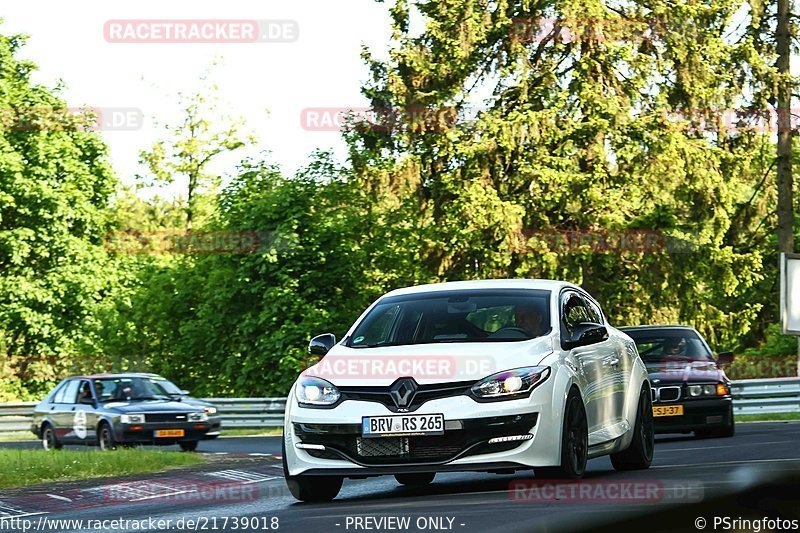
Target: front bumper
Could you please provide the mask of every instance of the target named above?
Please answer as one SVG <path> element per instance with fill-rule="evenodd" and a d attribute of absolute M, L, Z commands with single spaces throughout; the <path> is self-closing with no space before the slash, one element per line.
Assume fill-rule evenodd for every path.
<path fill-rule="evenodd" d="M 684 408 L 684 414 L 680 416 L 654 417 L 656 433 L 668 433 L 685 432 L 729 426 L 732 422 L 732 400 L 729 396 L 720 398 L 696 399 L 673 402 L 653 403 L 653 407 L 681 404 Z"/>
<path fill-rule="evenodd" d="M 465 394 L 427 401 L 412 414 L 443 414 L 445 418 L 445 433 L 439 436 L 361 438 L 362 416 L 390 416 L 399 414 L 376 402 L 348 400 L 331 409 L 302 408 L 292 399 L 287 409 L 284 433 L 285 461 L 290 475 L 339 475 L 354 477 L 416 472 L 512 470 L 540 466 L 553 466 L 559 463 L 561 423 L 561 407 L 553 408 L 553 380 L 547 380 L 534 390 L 527 399 L 480 403 Z M 531 435 L 525 440 L 489 443 L 490 438 Z M 319 449 L 302 449 L 297 445 L 311 446 Z"/>
<path fill-rule="evenodd" d="M 188 422 L 176 423 L 170 423 L 114 424 L 115 439 L 120 443 L 168 445 L 183 442 L 204 440 L 216 438 L 217 434 L 213 434 L 211 424 L 207 422 Z M 183 430 L 184 434 L 182 437 L 156 437 L 156 430 Z"/>

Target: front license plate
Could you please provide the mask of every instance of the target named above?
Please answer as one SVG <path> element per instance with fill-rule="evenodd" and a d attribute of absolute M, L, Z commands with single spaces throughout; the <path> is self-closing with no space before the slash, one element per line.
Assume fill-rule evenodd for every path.
<path fill-rule="evenodd" d="M 362 433 L 364 437 L 414 436 L 440 435 L 444 434 L 444 414 L 426 414 L 424 415 L 406 415 L 366 417 L 362 417 Z"/>
<path fill-rule="evenodd" d="M 155 430 L 155 437 L 185 437 L 185 431 L 181 429 L 179 430 Z"/>
<path fill-rule="evenodd" d="M 655 417 L 678 416 L 682 416 L 684 413 L 683 405 L 671 405 L 667 406 L 653 406 L 653 416 Z"/>

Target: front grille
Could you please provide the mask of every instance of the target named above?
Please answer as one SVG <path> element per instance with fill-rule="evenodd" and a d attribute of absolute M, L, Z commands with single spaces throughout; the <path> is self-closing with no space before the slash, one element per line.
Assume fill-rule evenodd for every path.
<path fill-rule="evenodd" d="M 157 423 L 172 422 L 185 422 L 189 419 L 186 413 L 145 413 L 145 421 L 149 423 L 153 422 Z"/>
<path fill-rule="evenodd" d="M 656 389 L 657 401 L 664 402 L 670 402 L 677 401 L 681 396 L 681 386 L 668 386 Z"/>
<path fill-rule="evenodd" d="M 419 385 L 411 403 L 403 408 L 403 412 L 413 412 L 428 401 L 467 394 L 475 381 L 435 384 Z M 356 387 L 349 387 L 338 387 L 343 400 L 355 400 L 376 402 L 383 405 L 393 412 L 398 412 L 398 408 L 390 393 L 390 386 Z"/>
<path fill-rule="evenodd" d="M 332 425 L 338 432 L 327 431 L 323 425 L 315 424 L 312 428 L 301 424 L 295 424 L 295 433 L 304 444 L 321 444 L 329 448 L 324 451 L 306 450 L 314 457 L 328 459 L 339 459 L 343 458 L 335 450 L 359 463 L 377 466 L 389 464 L 405 464 L 447 462 L 461 455 L 467 456 L 512 450 L 527 441 L 516 441 L 491 444 L 486 443 L 490 438 L 528 433 L 536 424 L 538 414 L 530 414 L 459 421 L 464 429 L 446 430 L 444 435 L 407 437 L 385 437 L 363 438 L 360 433 L 360 425 L 355 424 L 348 426 Z"/>

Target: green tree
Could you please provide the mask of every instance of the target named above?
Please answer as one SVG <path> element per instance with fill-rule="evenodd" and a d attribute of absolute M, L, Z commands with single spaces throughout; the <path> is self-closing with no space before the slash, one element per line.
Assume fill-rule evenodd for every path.
<path fill-rule="evenodd" d="M 25 41 L 22 36 L 0 36 L 0 106 L 5 118 L 0 136 L 0 356 L 0 397 L 6 387 L 7 396 L 38 395 L 64 373 L 85 366 L 103 366 L 104 356 L 100 347 L 99 318 L 118 284 L 113 262 L 102 246 L 110 222 L 109 199 L 118 185 L 107 159 L 107 148 L 97 133 L 88 130 L 92 123 L 92 116 L 69 112 L 57 89 L 46 88 L 30 81 L 35 64 L 19 59 L 19 51 Z"/>

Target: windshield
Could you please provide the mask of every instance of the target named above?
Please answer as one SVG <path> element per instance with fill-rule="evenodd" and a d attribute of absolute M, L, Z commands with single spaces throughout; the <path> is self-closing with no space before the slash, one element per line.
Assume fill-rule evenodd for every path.
<path fill-rule="evenodd" d="M 98 398 L 102 401 L 127 401 L 156 400 L 171 399 L 170 393 L 162 386 L 164 380 L 157 380 L 149 378 L 135 377 L 122 377 L 118 378 L 97 379 L 94 381 Z"/>
<path fill-rule="evenodd" d="M 666 361 L 701 361 L 705 362 L 714 361 L 713 356 L 695 330 L 687 329 L 644 329 L 642 330 L 624 330 L 634 341 L 643 360 L 647 363 L 658 363 Z"/>
<path fill-rule="evenodd" d="M 502 342 L 527 340 L 547 334 L 551 329 L 549 291 L 509 289 L 505 290 L 484 290 L 442 291 L 383 298 L 367 315 L 354 332 L 348 345 L 354 348 L 439 343 L 478 342 Z"/>

